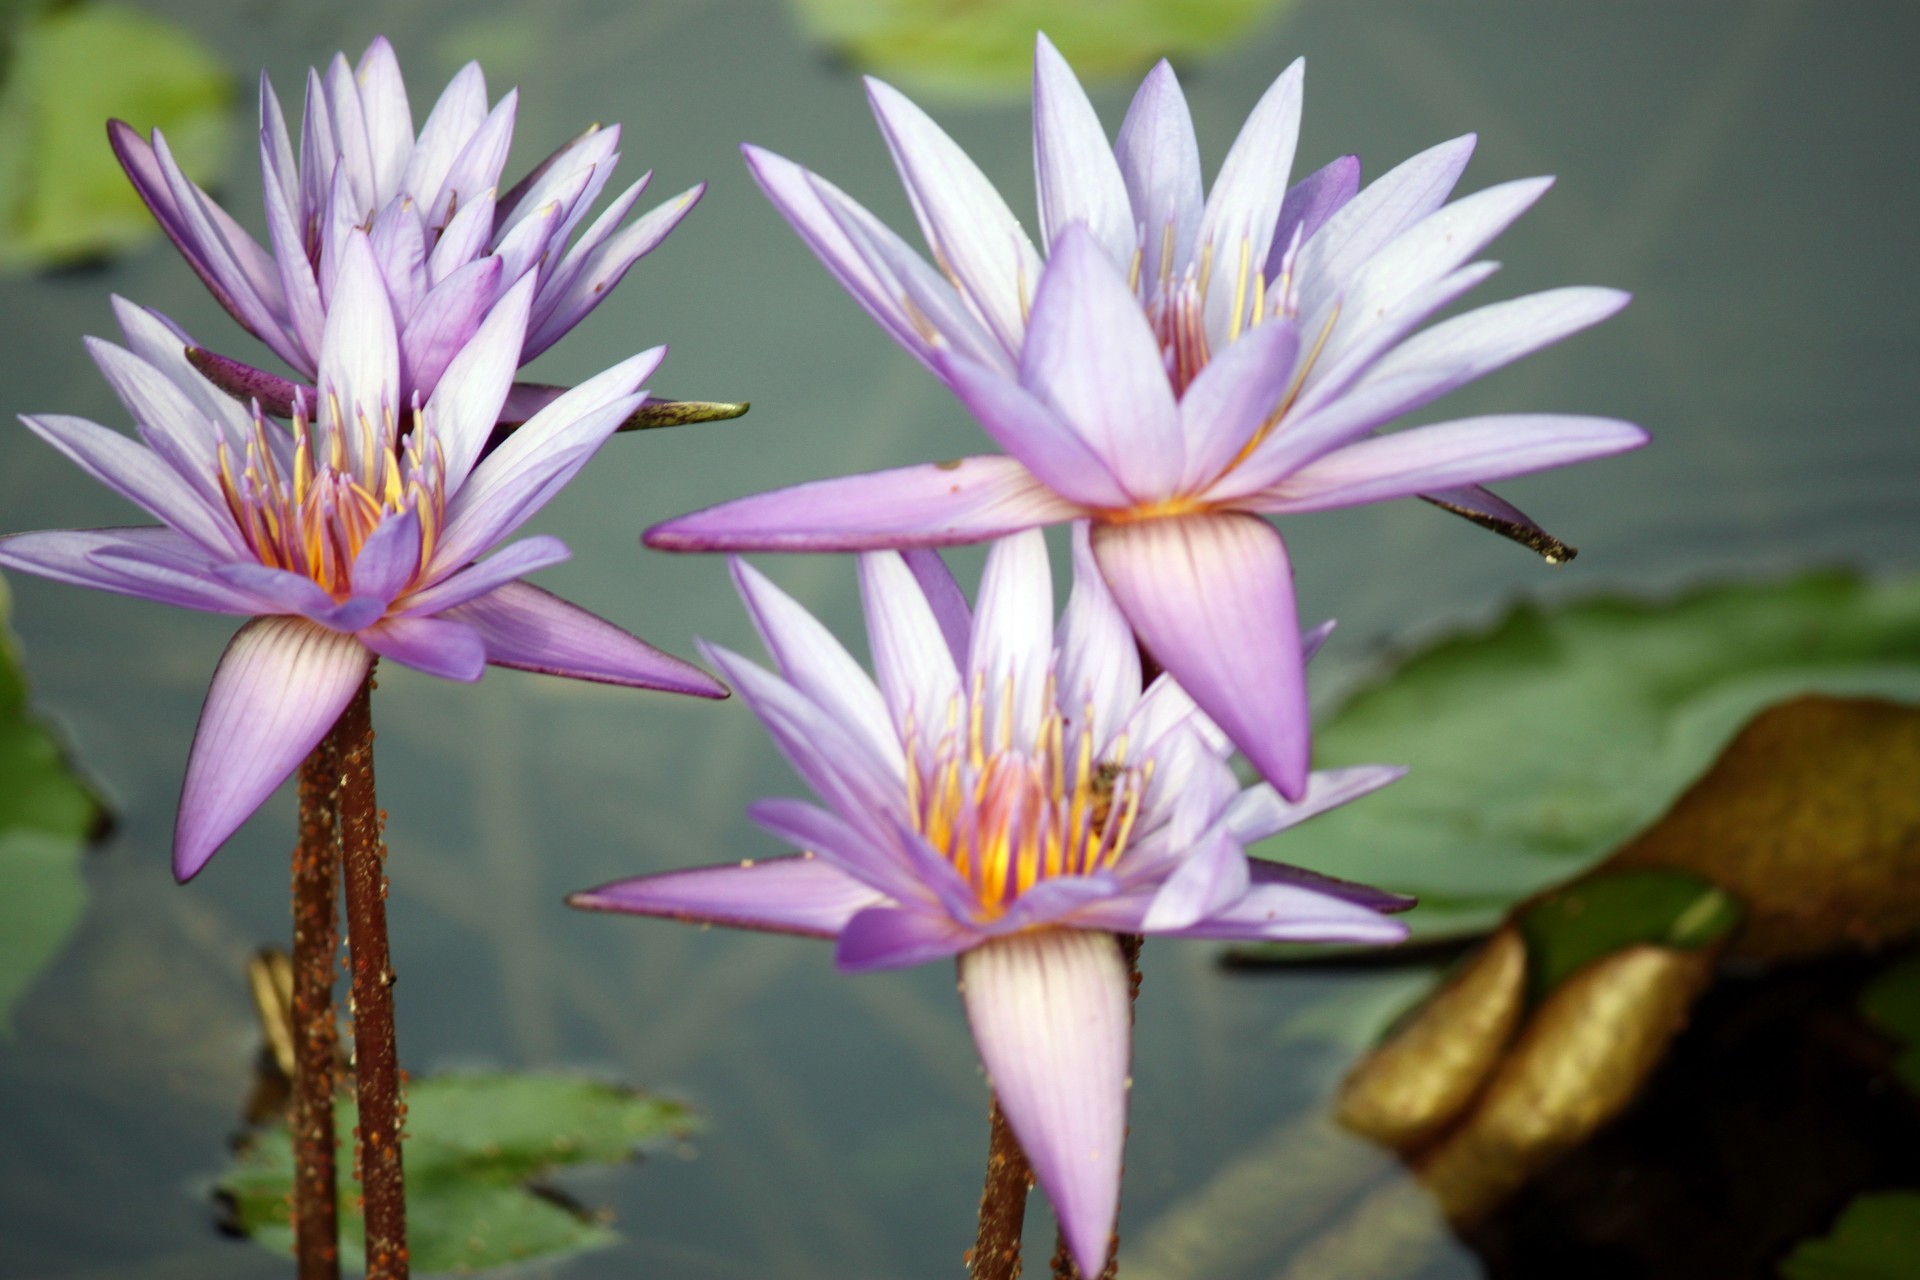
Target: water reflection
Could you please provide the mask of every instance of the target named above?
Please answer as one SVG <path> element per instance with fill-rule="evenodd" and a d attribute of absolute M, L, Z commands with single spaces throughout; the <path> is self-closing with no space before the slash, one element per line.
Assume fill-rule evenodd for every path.
<path fill-rule="evenodd" d="M 1829 14 L 1797 3 L 1386 8 L 1307 2 L 1186 76 L 1211 161 L 1251 100 L 1295 53 L 1309 55 L 1306 167 L 1356 149 L 1374 172 L 1439 135 L 1482 132 L 1467 189 L 1527 173 L 1559 172 L 1559 188 L 1503 240 L 1502 296 L 1573 281 L 1622 285 L 1637 302 L 1606 328 L 1448 400 L 1448 414 L 1558 405 L 1644 422 L 1657 442 L 1635 457 L 1514 485 L 1513 498 L 1583 547 L 1565 571 L 1417 504 L 1328 515 L 1289 529 L 1306 614 L 1343 620 L 1316 676 L 1330 693 L 1384 646 L 1488 618 L 1511 596 L 1657 587 L 1841 561 L 1878 569 L 1915 567 L 1915 434 L 1914 182 L 1884 160 L 1904 153 L 1918 104 L 1906 61 L 1920 18 L 1894 5 Z M 947 975 L 934 969 L 845 981 L 806 943 L 692 930 L 607 929 L 560 908 L 565 891 L 637 872 L 777 851 L 738 816 L 750 798 L 793 788 L 744 712 L 497 672 L 472 691 L 393 673 L 380 710 L 403 1052 L 412 1068 L 576 1066 L 690 1098 L 710 1121 L 693 1161 L 590 1176 L 583 1201 L 614 1206 L 622 1243 L 565 1264 L 568 1277 L 922 1276 L 957 1268 L 978 1186 L 985 1103 Z M 672 344 L 659 389 L 755 402 L 745 420 L 618 440 L 539 521 L 577 555 L 543 583 L 681 651 L 693 633 L 742 649 L 753 642 L 717 562 L 641 553 L 637 531 L 662 516 L 795 480 L 958 455 L 976 447 L 975 427 L 847 301 L 753 189 L 732 150 L 744 138 L 807 159 L 863 195 L 896 190 L 854 78 L 824 61 L 765 3 L 296 5 L 154 3 L 216 48 L 245 83 L 262 63 L 281 80 L 384 29 L 426 85 L 478 54 L 496 83 L 525 86 L 515 170 L 592 119 L 624 121 L 626 166 L 656 168 L 662 191 L 713 181 L 697 212 L 534 377 L 564 383 L 662 339 Z M 283 1275 L 277 1259 L 213 1236 L 207 1192 L 246 1094 L 254 1037 L 242 974 L 254 946 L 283 939 L 291 799 L 279 797 L 189 891 L 171 886 L 165 851 L 186 743 L 226 623 L 16 579 L 16 619 L 40 696 L 109 793 L 124 823 L 89 869 L 94 903 L 72 947 L 17 1011 L 18 1039 L 0 1046 L 0 1245 L 21 1276 L 230 1277 Z M 1392 1176 L 1386 1161 L 1316 1119 L 1352 1051 L 1282 1039 L 1291 1015 L 1359 983 L 1331 972 L 1224 978 L 1200 948 L 1149 950 L 1122 1228 L 1124 1274 L 1176 1275 L 1161 1260 L 1213 1255 L 1208 1277 L 1269 1276 L 1328 1207 L 1274 1188 L 1271 1152 L 1308 1149 L 1365 1180 Z M 6 281 L 8 410 L 56 410 L 121 422 L 77 337 L 110 330 L 107 289 L 160 309 L 207 338 L 234 332 L 170 249 L 158 245 L 98 273 Z M 18 429 L 0 433 L 0 508 L 8 530 L 123 522 L 129 513 Z M 1003 190 L 1024 190 L 1030 150 L 1024 106 L 942 113 Z M 851 576 L 829 561 L 775 560 L 764 567 L 838 632 L 858 630 Z M 1195 1206 L 1292 1204 L 1217 1256 L 1166 1243 Z M 1428 1280 L 1480 1274 L 1471 1255 L 1442 1243 Z M 227 193 L 248 225 L 264 225 L 245 184 Z M 1110 126 L 1125 106 L 1118 90 L 1095 96 Z M 1050 1250 L 1050 1224 L 1036 1211 L 1034 1252 Z"/>

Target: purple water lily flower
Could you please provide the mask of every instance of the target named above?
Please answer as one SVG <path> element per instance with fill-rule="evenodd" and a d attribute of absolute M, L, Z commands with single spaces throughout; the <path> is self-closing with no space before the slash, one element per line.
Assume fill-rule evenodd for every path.
<path fill-rule="evenodd" d="M 368 232 L 399 336 L 398 406 L 431 395 L 453 358 L 524 275 L 537 281 L 520 350 L 509 355 L 510 368 L 532 360 L 600 304 L 633 263 L 660 243 L 704 192 L 702 183 L 621 227 L 652 175 L 643 173 L 573 241 L 574 233 L 606 186 L 618 160 L 619 126 L 590 128 L 551 155 L 508 192 L 498 190 L 515 122 L 517 89 L 490 107 L 479 64 L 469 62 L 449 83 L 417 134 L 394 50 L 383 36 L 374 40 L 354 69 L 338 54 L 324 72 L 310 68 L 297 158 L 279 101 L 264 74 L 261 81 L 259 139 L 270 252 L 183 174 L 157 129 L 149 142 L 120 120 L 109 124 L 110 141 L 134 186 L 167 234 L 232 316 L 309 381 L 319 373 L 322 343 L 348 239 L 357 228 Z M 295 387 L 284 379 L 229 359 L 202 357 L 202 367 L 224 385 L 285 415 Z M 558 388 L 518 387 L 505 403 L 506 421 L 522 421 L 557 394 Z"/>
<path fill-rule="evenodd" d="M 877 684 L 821 624 L 749 566 L 734 560 L 734 576 L 778 674 L 713 645 L 704 651 L 738 689 L 824 806 L 793 799 L 763 799 L 748 811 L 759 824 L 807 853 L 627 880 L 574 896 L 573 905 L 837 939 L 836 963 L 846 971 L 884 969 L 958 955 L 961 991 L 979 1052 L 1001 1104 L 1052 1203 L 1082 1274 L 1101 1273 L 1118 1205 L 1130 1048 L 1129 978 L 1114 933 L 1143 933 L 1209 939 L 1394 943 L 1406 930 L 1380 912 L 1408 907 L 1410 900 L 1246 856 L 1242 847 L 1394 780 L 1401 769 L 1367 766 L 1313 774 L 1294 804 L 1264 783 L 1244 790 L 1227 764 L 1231 745 L 1167 675 L 1143 688 L 1139 650 L 1077 527 L 1073 592 L 1056 631 L 1046 546 L 1038 531 L 1011 536 L 991 548 L 974 612 L 934 552 L 863 555 L 859 568 Z"/>
<path fill-rule="evenodd" d="M 1493 304 L 1414 332 L 1495 269 L 1471 258 L 1546 190 L 1547 178 L 1504 183 L 1447 204 L 1474 144 L 1470 136 L 1435 146 L 1359 190 L 1357 160 L 1345 156 L 1290 187 L 1304 70 L 1296 61 L 1261 98 L 1205 196 L 1192 124 L 1174 73 L 1164 61 L 1148 75 L 1111 146 L 1073 73 L 1043 35 L 1036 48 L 1034 135 L 1043 255 L 978 168 L 925 114 L 889 86 L 869 79 L 870 99 L 938 269 L 837 188 L 793 163 L 752 146 L 745 153 L 757 181 L 823 262 L 888 333 L 947 382 L 1006 453 L 813 483 L 720 505 L 649 529 L 647 544 L 664 549 L 856 549 L 968 543 L 1066 519 L 1091 518 L 1095 560 L 1141 640 L 1284 795 L 1299 798 L 1309 769 L 1308 721 L 1290 566 L 1281 536 L 1264 517 L 1419 495 L 1527 538 L 1546 535 L 1480 484 L 1638 447 L 1646 433 L 1625 421 L 1554 414 L 1488 415 L 1376 435 L 1379 427 L 1465 383 L 1612 314 L 1628 300 L 1617 290 L 1569 287 Z"/>
<path fill-rule="evenodd" d="M 554 536 L 505 540 L 576 473 L 638 401 L 664 349 L 643 352 L 567 392 L 481 461 L 529 324 L 537 280 L 523 276 L 452 359 L 432 398 L 402 398 L 399 338 L 375 251 L 364 231 L 345 235 L 318 362 L 319 401 L 310 413 L 297 403 L 291 431 L 248 411 L 187 363 L 188 338 L 158 314 L 115 300 L 128 347 L 91 340 L 92 355 L 135 419 L 140 441 L 78 417 L 27 416 L 26 425 L 96 478 L 162 520 L 161 526 L 36 532 L 0 538 L 0 565 L 63 581 L 211 612 L 255 616 L 237 632 L 216 670 L 191 750 L 174 836 L 174 871 L 189 878 L 294 769 L 333 724 L 378 655 L 448 679 L 476 680 L 487 663 L 709 697 L 725 697 L 725 688 L 693 665 L 654 649 L 615 626 L 519 579 L 570 554 Z"/>

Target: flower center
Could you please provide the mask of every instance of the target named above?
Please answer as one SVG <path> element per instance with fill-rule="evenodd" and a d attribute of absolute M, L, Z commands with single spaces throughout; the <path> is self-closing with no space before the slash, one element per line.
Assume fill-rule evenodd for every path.
<path fill-rule="evenodd" d="M 411 509 L 420 523 L 420 566 L 427 564 L 444 520 L 444 459 L 416 410 L 412 429 L 402 440 L 390 412 L 376 425 L 361 411 L 350 429 L 336 397 L 328 397 L 328 424 L 309 424 L 302 404 L 295 405 L 291 445 L 258 413 L 238 467 L 225 440 L 219 445 L 217 481 L 242 535 L 261 564 L 297 573 L 314 581 L 338 601 L 350 597 L 352 566 L 366 540 L 388 519 Z"/>
<path fill-rule="evenodd" d="M 1128 765 L 1124 736 L 1114 745 L 1110 759 L 1095 761 L 1093 740 L 1084 727 L 1070 728 L 1054 701 L 1053 679 L 1047 680 L 1045 712 L 1030 748 L 1013 741 L 1013 680 L 1000 686 L 994 732 L 986 730 L 988 699 L 982 678 L 976 677 L 970 698 L 956 694 L 949 704 L 944 729 L 928 750 L 910 722 L 906 734 L 908 805 L 917 830 L 972 885 L 984 916 L 995 918 L 1038 881 L 1059 876 L 1083 876 L 1112 867 L 1127 848 L 1153 764 Z"/>

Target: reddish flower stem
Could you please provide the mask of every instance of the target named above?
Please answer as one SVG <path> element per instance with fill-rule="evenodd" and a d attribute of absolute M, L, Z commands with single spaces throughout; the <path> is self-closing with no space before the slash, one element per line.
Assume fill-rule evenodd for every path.
<path fill-rule="evenodd" d="M 1022 1270 L 1021 1243 L 1026 1203 L 1034 1179 L 1028 1161 L 995 1096 L 990 1109 L 990 1141 L 985 1182 L 980 1203 L 976 1242 L 969 1256 L 969 1280 L 1018 1280 Z"/>
<path fill-rule="evenodd" d="M 291 1011 L 294 1051 L 293 1090 L 290 1123 L 294 1147 L 293 1227 L 299 1280 L 339 1280 L 337 1168 L 334 1108 L 338 1030 L 333 1004 L 334 960 L 338 947 L 337 902 L 340 868 L 338 817 L 341 724 L 337 723 L 302 763 L 298 786 L 300 817 L 299 840 L 292 858 L 293 976 Z"/>
<path fill-rule="evenodd" d="M 400 1128 L 402 1112 L 392 996 L 395 978 L 390 961 L 386 926 L 383 823 L 375 792 L 370 697 L 374 683 L 372 670 L 341 718 L 340 820 L 350 958 L 359 1116 L 357 1166 L 362 1184 L 366 1230 L 367 1280 L 406 1280 L 409 1270 Z"/>

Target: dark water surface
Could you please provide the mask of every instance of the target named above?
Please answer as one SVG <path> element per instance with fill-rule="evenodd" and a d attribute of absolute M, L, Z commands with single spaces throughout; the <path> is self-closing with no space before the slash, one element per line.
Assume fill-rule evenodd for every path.
<path fill-rule="evenodd" d="M 1637 296 L 1621 318 L 1448 400 L 1447 415 L 1534 408 L 1613 414 L 1648 425 L 1656 444 L 1641 454 L 1506 486 L 1510 496 L 1584 551 L 1577 565 L 1551 572 L 1518 549 L 1413 502 L 1289 523 L 1306 614 L 1344 623 L 1317 676 L 1329 690 L 1382 647 L 1486 619 L 1513 597 L 1645 589 L 1836 562 L 1885 569 L 1920 567 L 1920 329 L 1914 304 L 1920 13 L 1897 3 L 1305 3 L 1184 76 L 1210 171 L 1262 88 L 1298 52 L 1310 60 L 1302 171 L 1351 149 L 1373 175 L 1427 144 L 1472 128 L 1483 140 L 1462 189 L 1553 171 L 1560 185 L 1492 251 L 1507 263 L 1485 300 L 1564 283 L 1617 284 Z M 562 894 L 626 874 L 778 851 L 740 816 L 751 799 L 796 788 L 746 709 L 493 672 L 475 689 L 389 669 L 375 707 L 389 833 L 401 1048 L 414 1073 L 471 1065 L 581 1069 L 685 1096 L 710 1122 L 691 1154 L 562 1180 L 582 1201 L 614 1210 L 623 1244 L 526 1274 L 577 1277 L 909 1277 L 960 1274 L 985 1143 L 985 1095 L 946 967 L 844 979 L 823 944 L 569 913 Z M 523 86 L 514 172 L 594 119 L 625 123 L 623 174 L 653 166 L 660 197 L 706 178 L 706 202 L 534 376 L 566 382 L 660 340 L 673 344 L 657 392 L 755 402 L 742 422 L 617 440 L 534 524 L 575 551 L 540 581 L 683 655 L 696 634 L 758 652 L 719 560 L 641 551 L 643 525 L 702 504 L 802 479 L 977 451 L 977 428 L 835 286 L 750 184 L 733 147 L 748 138 L 809 163 L 903 229 L 908 213 L 854 75 L 804 45 L 787 11 L 767 2 L 330 4 L 173 0 L 143 6 L 193 28 L 246 80 L 264 63 L 293 107 L 302 68 L 385 30 L 399 50 L 419 115 L 461 60 L 483 57 L 493 92 Z M 215 1235 L 207 1190 L 238 1124 L 257 1038 L 241 975 L 248 952 L 285 939 L 291 793 L 271 801 L 189 889 L 172 885 L 166 855 L 174 801 L 198 705 L 232 622 L 14 577 L 16 620 L 39 697 L 117 810 L 119 827 L 88 866 L 93 902 L 74 943 L 18 1009 L 16 1039 L 0 1043 L 0 1276 L 243 1277 L 286 1275 L 286 1263 Z M 1263 1276 L 1327 1206 L 1256 1191 L 1308 1150 L 1344 1175 L 1382 1163 L 1358 1143 L 1314 1136 L 1314 1119 L 1349 1049 L 1289 1029 L 1306 1010 L 1325 1028 L 1380 1002 L 1394 975 L 1224 975 L 1207 946 L 1151 945 L 1146 956 L 1123 1219 L 1123 1276 Z M 4 408 L 125 419 L 81 350 L 81 333 L 111 334 L 110 290 L 163 310 L 213 347 L 258 356 L 169 247 L 158 241 L 108 269 L 0 282 Z M 123 506 L 23 430 L 0 428 L 0 529 L 126 523 Z M 933 106 L 1019 208 L 1030 185 L 1027 106 Z M 859 630 L 852 564 L 820 556 L 763 562 L 774 577 L 847 636 Z M 1206 1271 L 1181 1263 L 1176 1231 L 1197 1204 L 1246 1236 Z M 226 192 L 245 223 L 261 227 L 248 126 Z M 1424 1275 L 1477 1276 L 1475 1258 L 1448 1245 Z M 1095 102 L 1115 127 L 1132 86 L 1106 85 Z"/>

